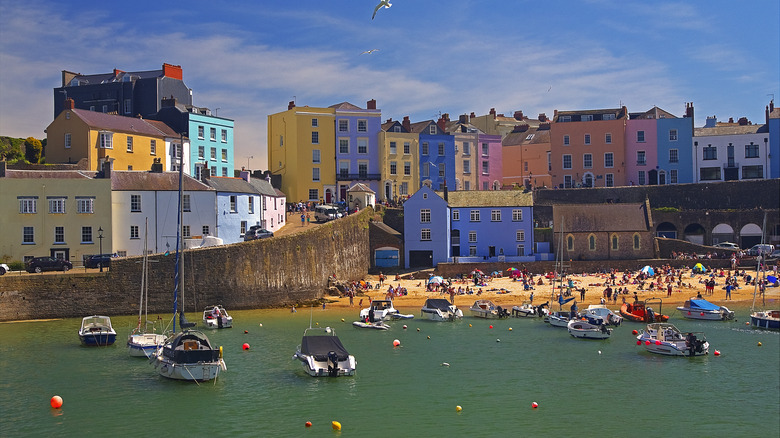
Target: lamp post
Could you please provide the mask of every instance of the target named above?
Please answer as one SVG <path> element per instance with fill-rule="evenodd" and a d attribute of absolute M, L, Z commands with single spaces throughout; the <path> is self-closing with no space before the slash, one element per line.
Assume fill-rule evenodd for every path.
<path fill-rule="evenodd" d="M 102 248 L 102 241 L 104 237 L 103 234 L 103 230 L 100 226 L 98 230 L 99 234 L 98 238 L 99 240 L 99 251 L 101 256 L 101 258 L 103 253 Z M 103 266 L 102 261 L 99 265 L 99 271 L 103 273 Z"/>

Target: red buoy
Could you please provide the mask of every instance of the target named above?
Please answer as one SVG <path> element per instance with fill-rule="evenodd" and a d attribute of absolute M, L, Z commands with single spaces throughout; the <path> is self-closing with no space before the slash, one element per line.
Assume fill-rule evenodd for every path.
<path fill-rule="evenodd" d="M 312 425 L 311 421 L 306 421 L 305 426 L 305 427 L 309 428 L 307 427 L 312 427 Z"/>
<path fill-rule="evenodd" d="M 250 349 L 250 345 L 248 343 L 244 343 L 242 346 L 243 350 L 248 350 Z"/>
<path fill-rule="evenodd" d="M 648 340 L 646 340 L 645 343 L 645 345 L 650 345 L 650 341 Z"/>
<path fill-rule="evenodd" d="M 538 403 L 536 402 L 532 402 L 531 407 L 534 409 L 538 408 Z"/>
<path fill-rule="evenodd" d="M 638 332 L 635 328 L 632 332 L 633 335 L 638 335 Z"/>
<path fill-rule="evenodd" d="M 637 340 L 637 345 L 641 345 L 641 340 Z"/>
<path fill-rule="evenodd" d="M 656 340 L 655 344 L 657 345 L 661 345 L 661 341 L 660 340 Z"/>
<path fill-rule="evenodd" d="M 61 397 L 57 395 L 54 395 L 50 400 L 51 407 L 57 409 L 61 408 L 63 404 L 63 401 Z"/>
<path fill-rule="evenodd" d="M 715 356 L 719 356 L 720 355 L 720 351 L 719 350 L 715 350 L 714 354 Z"/>
<path fill-rule="evenodd" d="M 490 324 L 489 329 L 493 329 L 493 325 L 491 325 Z"/>

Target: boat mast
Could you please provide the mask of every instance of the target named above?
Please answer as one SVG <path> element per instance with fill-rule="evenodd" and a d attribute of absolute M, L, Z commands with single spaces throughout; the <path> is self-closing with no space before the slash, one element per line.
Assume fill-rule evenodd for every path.
<path fill-rule="evenodd" d="M 552 280 L 551 303 L 555 301 L 555 284 L 557 280 L 559 280 L 559 293 L 562 293 L 562 287 L 563 281 L 562 276 L 558 278 L 559 270 L 562 264 L 562 257 L 563 235 L 563 225 L 564 220 L 562 215 L 560 218 L 560 232 L 559 244 L 556 252 L 556 256 L 554 277 Z M 559 311 L 562 310 L 562 306 L 559 302 Z M 554 227 L 553 229 L 553 237 L 554 235 Z"/>
<path fill-rule="evenodd" d="M 755 301 L 759 283 L 759 279 L 762 263 L 762 261 L 765 261 L 765 257 L 760 252 L 758 257 L 757 255 L 757 262 L 755 283 L 753 301 L 751 308 L 751 312 L 755 312 Z M 764 239 L 767 217 L 767 212 L 765 211 L 762 227 L 761 245 L 765 244 L 764 243 Z M 765 305 L 765 293 L 762 299 L 762 305 L 766 306 Z"/>
<path fill-rule="evenodd" d="M 174 147 L 174 154 L 178 156 L 179 162 L 178 194 L 177 211 L 176 244 L 174 287 L 174 291 L 173 312 L 174 316 L 173 327 L 173 332 L 176 333 L 176 318 L 178 314 L 178 292 L 180 280 L 179 267 L 180 259 L 179 248 L 181 232 L 182 214 L 182 192 L 183 170 L 183 134 L 180 134 L 180 144 Z"/>

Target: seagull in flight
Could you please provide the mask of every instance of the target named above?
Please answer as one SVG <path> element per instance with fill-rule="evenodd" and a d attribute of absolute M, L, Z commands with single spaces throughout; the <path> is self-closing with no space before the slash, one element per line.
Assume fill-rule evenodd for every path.
<path fill-rule="evenodd" d="M 373 54 L 371 53 L 381 50 L 379 49 L 370 49 L 372 50 L 368 50 L 361 53 L 361 55 L 364 54 Z"/>
<path fill-rule="evenodd" d="M 372 21 L 374 19 L 376 15 L 380 8 L 384 7 L 385 8 L 389 8 L 393 5 L 388 1 L 390 0 L 380 0 L 379 4 L 375 7 L 372 17 Z"/>

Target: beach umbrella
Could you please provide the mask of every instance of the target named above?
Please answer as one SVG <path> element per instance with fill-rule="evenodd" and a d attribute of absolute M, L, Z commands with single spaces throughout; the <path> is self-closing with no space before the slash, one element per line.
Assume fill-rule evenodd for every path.
<path fill-rule="evenodd" d="M 429 277 L 428 283 L 431 283 L 440 284 L 444 281 L 442 277 L 440 276 L 434 276 L 430 278 Z"/>
<path fill-rule="evenodd" d="M 700 263 L 697 263 L 692 270 L 702 272 L 706 272 L 706 268 Z"/>
<path fill-rule="evenodd" d="M 506 270 L 508 271 L 515 271 L 519 269 L 512 267 L 511 267 Z"/>
<path fill-rule="evenodd" d="M 767 278 L 768 282 L 773 284 L 777 282 L 777 277 L 770 275 L 769 275 L 765 278 Z"/>
<path fill-rule="evenodd" d="M 641 271 L 642 272 L 649 276 L 653 276 L 654 274 L 654 269 L 648 265 L 647 265 L 643 267 Z"/>

